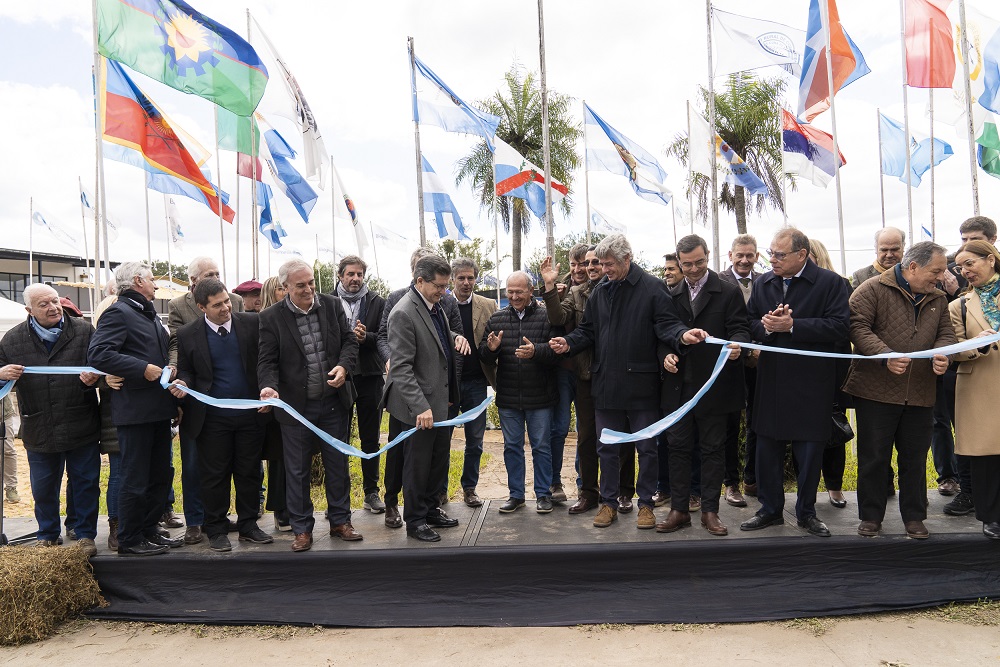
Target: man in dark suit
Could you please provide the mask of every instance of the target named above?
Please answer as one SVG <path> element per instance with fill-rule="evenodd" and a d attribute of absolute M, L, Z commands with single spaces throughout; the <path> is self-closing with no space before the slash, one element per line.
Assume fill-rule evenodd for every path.
<path fill-rule="evenodd" d="M 433 422 L 447 419 L 449 406 L 460 402 L 460 375 L 455 352 L 464 355 L 470 352 L 469 344 L 464 337 L 451 331 L 439 301 L 448 285 L 451 269 L 447 261 L 438 255 L 431 255 L 418 260 L 414 270 L 414 283 L 391 312 L 388 323 L 388 341 L 393 353 L 384 394 L 383 402 L 390 415 L 407 427 L 416 426 L 418 430 L 398 447 L 406 447 L 403 465 L 402 485 L 404 497 L 404 516 L 408 535 L 422 541 L 435 542 L 441 539 L 433 527 L 457 527 L 458 521 L 449 517 L 440 507 L 440 481 L 448 472 L 451 428 L 433 426 Z"/>
<path fill-rule="evenodd" d="M 350 410 L 354 401 L 353 388 L 347 377 L 356 368 L 358 353 L 357 336 L 349 325 L 340 298 L 316 293 L 313 271 L 309 264 L 295 258 L 279 267 L 278 278 L 287 291 L 286 298 L 260 313 L 258 376 L 261 399 L 281 398 L 316 426 L 344 442 L 349 438 Z M 323 442 L 310 430 L 283 410 L 278 410 L 276 417 L 281 426 L 286 472 L 286 498 L 291 525 L 295 536 L 291 549 L 297 553 L 311 548 L 314 517 L 309 485 L 312 453 L 319 446 L 325 471 L 325 486 L 331 535 L 347 541 L 362 540 L 362 535 L 354 530 L 350 520 L 350 484 L 347 456 Z"/>
<path fill-rule="evenodd" d="M 180 416 L 175 399 L 158 384 L 164 367 L 168 366 L 168 335 L 151 302 L 156 292 L 152 273 L 147 263 L 125 262 L 115 272 L 118 300 L 104 312 L 89 346 L 88 363 L 103 372 L 124 378 L 122 389 L 111 393 L 112 420 L 117 429 L 121 457 L 118 526 L 118 554 L 126 556 L 142 556 L 158 554 L 183 544 L 183 539 L 163 537 L 157 531 L 157 524 L 166 504 L 172 479 L 171 456 L 171 420 Z"/>
<path fill-rule="evenodd" d="M 689 504 L 691 487 L 691 465 L 693 450 L 697 447 L 700 453 L 702 498 L 701 522 L 711 535 L 722 536 L 729 532 L 719 518 L 719 501 L 724 472 L 727 423 L 731 414 L 740 412 L 745 402 L 740 347 L 734 345 L 725 368 L 712 387 L 692 411 L 667 431 L 670 465 L 671 510 L 665 520 L 657 525 L 657 532 L 673 532 L 691 524 Z M 700 236 L 690 235 L 678 240 L 677 255 L 685 279 L 669 290 L 681 320 L 687 327 L 701 329 L 736 343 L 751 341 L 745 303 L 738 288 L 721 280 L 718 274 L 708 268 L 709 254 L 707 243 Z M 676 376 L 667 380 L 673 390 L 664 397 L 669 401 L 660 407 L 672 411 L 692 398 L 711 376 L 719 354 L 718 347 L 701 345 L 691 348 L 682 360 L 674 352 L 667 355 L 664 368 Z"/>
<path fill-rule="evenodd" d="M 831 436 L 831 411 L 837 387 L 836 359 L 766 352 L 759 357 L 753 426 L 757 434 L 757 474 L 760 508 L 754 517 L 741 525 L 741 530 L 756 530 L 783 523 L 784 494 L 783 485 L 786 446 L 790 442 L 799 468 L 796 513 L 799 526 L 816 536 L 830 536 L 827 526 L 816 516 L 815 503 L 824 450 Z M 776 233 L 769 251 L 772 269 L 754 284 L 748 308 L 753 339 L 774 347 L 832 353 L 848 338 L 850 322 L 847 283 L 840 275 L 819 267 L 809 259 L 809 240 L 800 230 L 787 228 Z"/>
<path fill-rule="evenodd" d="M 199 468 L 205 517 L 204 526 L 212 551 L 226 552 L 231 550 L 228 529 L 231 485 L 235 487 L 239 540 L 261 544 L 273 542 L 273 538 L 260 530 L 256 522 L 260 481 L 259 461 L 266 424 L 262 413 L 270 412 L 270 407 L 262 407 L 256 411 L 211 407 L 193 398 L 185 402 L 185 412 L 180 429 L 198 443 Z M 252 313 L 233 313 L 228 291 L 218 279 L 199 280 L 193 295 L 203 317 L 181 327 L 176 336 L 178 343 L 178 378 L 170 393 L 179 398 L 185 398 L 184 386 L 219 399 L 255 399 L 258 393 L 256 389 L 259 325 L 257 315 Z"/>
<path fill-rule="evenodd" d="M 377 334 L 385 305 L 385 298 L 369 290 L 365 281 L 367 265 L 359 256 L 350 255 L 343 258 L 338 265 L 338 281 L 334 294 L 339 297 L 346 313 L 348 322 L 356 337 L 359 345 L 358 363 L 352 375 L 356 396 L 355 404 L 361 448 L 366 453 L 378 451 L 382 412 L 380 405 L 384 384 L 383 375 L 384 365 L 376 345 Z M 379 494 L 380 457 L 361 460 L 364 501 L 364 508 L 376 514 L 384 512 L 386 508 Z"/>
<path fill-rule="evenodd" d="M 734 239 L 728 255 L 731 267 L 719 273 L 719 279 L 739 287 L 745 303 L 749 301 L 753 285 L 762 275 L 753 269 L 759 259 L 758 247 L 755 237 L 749 234 L 741 234 Z M 752 420 L 757 361 L 760 353 L 755 350 L 749 350 L 743 356 L 744 383 L 746 392 L 744 465 L 742 479 L 745 493 L 755 496 L 757 492 L 756 473 L 756 435 L 752 427 Z M 725 474 L 723 482 L 726 503 L 736 507 L 746 507 L 747 503 L 740 488 L 741 474 L 739 463 L 741 413 L 730 413 L 727 425 Z"/>

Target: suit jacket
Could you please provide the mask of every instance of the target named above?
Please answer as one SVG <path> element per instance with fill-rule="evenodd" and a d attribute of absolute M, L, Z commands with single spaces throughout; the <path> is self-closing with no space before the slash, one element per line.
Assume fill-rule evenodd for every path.
<path fill-rule="evenodd" d="M 718 274 L 718 276 L 721 280 L 740 288 L 745 303 L 748 301 L 754 284 L 761 276 L 761 274 L 752 269 L 750 276 L 751 280 L 750 287 L 750 291 L 744 290 L 741 284 L 734 275 L 731 266 Z"/>
<path fill-rule="evenodd" d="M 111 392 L 112 420 L 115 426 L 142 424 L 172 419 L 177 415 L 176 400 L 159 385 L 159 378 L 153 381 L 146 380 L 144 374 L 148 364 L 164 367 L 169 362 L 168 347 L 169 336 L 156 314 L 144 311 L 129 298 L 120 298 L 102 314 L 88 350 L 88 363 L 102 372 L 122 377 L 125 382 L 121 390 Z"/>
<path fill-rule="evenodd" d="M 307 364 L 305 351 L 293 311 L 288 307 L 287 298 L 259 313 L 259 346 L 257 374 L 259 388 L 271 387 L 277 391 L 280 398 L 301 412 L 307 401 Z M 341 366 L 349 373 L 353 372 L 357 363 L 359 345 L 352 329 L 348 327 L 343 307 L 339 298 L 324 294 L 316 294 L 319 303 L 318 314 L 322 331 L 326 332 L 325 350 L 330 368 Z M 349 379 L 344 385 L 337 389 L 329 388 L 338 398 L 345 409 L 350 410 L 357 396 Z M 295 419 L 278 409 L 275 416 L 280 423 L 294 423 Z"/>
<path fill-rule="evenodd" d="M 209 395 L 213 382 L 213 364 L 206 335 L 218 335 L 208 330 L 205 318 L 201 317 L 185 325 L 178 330 L 176 337 L 178 344 L 177 377 L 195 390 Z M 258 314 L 254 313 L 233 313 L 231 331 L 236 335 L 244 370 L 251 393 L 243 398 L 256 399 L 259 394 L 253 391 L 256 386 L 259 330 Z M 203 428 L 208 406 L 193 398 L 184 400 L 184 413 L 180 429 L 192 438 L 197 438 Z M 265 425 L 266 419 L 261 419 L 261 428 Z M 268 416 L 254 412 L 262 418 Z"/>
<path fill-rule="evenodd" d="M 375 292 L 369 291 L 364 298 L 366 302 L 365 307 L 365 316 L 362 323 L 366 329 L 365 340 L 360 343 L 358 363 L 353 375 L 360 376 L 381 376 L 384 372 L 384 361 L 378 351 L 377 344 L 378 331 L 382 318 L 386 300 Z M 355 322 L 349 322 L 350 328 L 353 329 Z"/>
<path fill-rule="evenodd" d="M 409 286 L 392 291 L 386 301 L 381 322 L 378 330 L 377 343 L 383 366 L 391 357 L 388 341 L 388 319 L 392 310 L 410 290 L 415 282 L 411 282 Z M 450 328 L 456 335 L 464 335 L 462 322 L 457 300 L 454 296 L 446 293 L 442 295 L 439 305 L 444 309 Z"/>
<path fill-rule="evenodd" d="M 723 280 L 719 274 L 709 270 L 707 281 L 693 303 L 690 298 L 690 289 L 685 279 L 669 290 L 681 320 L 687 327 L 704 329 L 714 336 L 740 342 L 750 342 L 750 333 L 746 307 L 739 287 Z M 672 411 L 694 396 L 712 373 L 719 354 L 719 345 L 700 344 L 691 347 L 681 359 L 676 374 L 665 373 L 661 408 Z M 745 385 L 741 361 L 727 361 L 722 372 L 706 395 L 693 409 L 696 416 L 725 414 L 742 410 L 745 406 Z"/>
<path fill-rule="evenodd" d="M 168 304 L 168 326 L 170 331 L 169 350 L 170 365 L 177 367 L 177 342 L 176 337 L 178 330 L 183 326 L 204 317 L 204 314 L 196 304 L 192 290 L 182 295 L 174 298 Z M 241 296 L 233 292 L 229 292 L 233 312 L 244 312 L 244 302 Z"/>
<path fill-rule="evenodd" d="M 468 342 L 473 345 L 478 349 L 484 336 L 489 319 L 498 309 L 495 301 L 477 294 L 472 294 L 472 315 L 474 339 Z M 481 358 L 481 367 L 491 387 L 496 388 L 496 378 L 497 368 L 495 362 L 491 363 Z"/>
<path fill-rule="evenodd" d="M 392 350 L 392 357 L 383 397 L 383 405 L 392 416 L 410 426 L 416 425 L 416 416 L 430 409 L 435 421 L 447 419 L 449 403 L 458 404 L 460 399 L 459 367 L 457 363 L 447 364 L 448 351 L 444 350 L 429 311 L 421 296 L 412 289 L 401 297 L 389 316 L 388 327 L 388 343 Z M 449 331 L 449 343 L 453 345 L 456 335 L 455 331 Z M 460 355 L 453 353 L 455 361 Z"/>
<path fill-rule="evenodd" d="M 824 352 L 838 352 L 849 338 L 850 320 L 847 281 L 836 273 L 821 268 L 808 259 L 800 277 L 792 280 L 787 293 L 783 296 L 783 280 L 772 272 L 765 273 L 754 285 L 751 299 L 747 305 L 753 339 L 770 346 Z M 831 412 L 837 386 L 837 364 L 835 359 L 763 352 L 759 356 L 753 415 L 753 429 L 760 435 L 776 439 L 827 442 L 831 435 Z M 770 334 L 765 332 L 760 318 L 779 304 L 788 304 L 792 309 L 793 331 Z"/>

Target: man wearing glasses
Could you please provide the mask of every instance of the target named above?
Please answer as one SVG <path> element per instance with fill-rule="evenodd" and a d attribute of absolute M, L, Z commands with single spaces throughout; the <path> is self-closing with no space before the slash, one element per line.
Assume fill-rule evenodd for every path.
<path fill-rule="evenodd" d="M 825 524 L 816 516 L 815 503 L 824 449 L 831 436 L 831 412 L 836 388 L 836 363 L 834 358 L 764 352 L 760 356 L 757 369 L 756 403 L 753 413 L 753 427 L 757 435 L 757 470 L 758 496 L 761 506 L 755 516 L 741 525 L 741 530 L 752 531 L 783 523 L 784 494 L 783 477 L 786 446 L 790 441 L 798 466 L 796 515 L 799 525 L 813 535 L 827 537 L 831 535 Z M 747 305 L 753 339 L 770 346 L 827 353 L 835 352 L 837 344 L 848 339 L 850 323 L 847 284 L 838 274 L 820 268 L 809 259 L 809 241 L 805 234 L 793 228 L 786 228 L 776 234 L 768 250 L 773 269 L 755 282 Z"/>

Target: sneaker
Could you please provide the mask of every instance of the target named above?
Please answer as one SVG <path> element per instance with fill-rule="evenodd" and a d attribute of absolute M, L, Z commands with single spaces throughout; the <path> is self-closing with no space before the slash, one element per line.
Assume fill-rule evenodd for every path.
<path fill-rule="evenodd" d="M 960 492 L 955 495 L 954 499 L 943 507 L 944 513 L 953 516 L 964 516 L 969 514 L 975 510 L 974 502 L 970 493 Z"/>
<path fill-rule="evenodd" d="M 525 506 L 525 501 L 522 499 L 517 499 L 511 497 L 500 506 L 499 511 L 501 513 L 512 513 Z"/>
<path fill-rule="evenodd" d="M 568 497 L 561 482 L 560 484 L 554 484 L 550 489 L 552 502 L 564 503 L 568 501 Z"/>
<path fill-rule="evenodd" d="M 39 548 L 54 547 L 58 545 L 57 541 L 52 540 L 39 539 L 35 541 L 34 546 Z"/>
<path fill-rule="evenodd" d="M 545 496 L 543 496 L 536 499 L 536 511 L 541 514 L 546 513 L 550 513 L 553 508 L 552 502 L 550 498 Z"/>
<path fill-rule="evenodd" d="M 215 552 L 228 552 L 232 550 L 232 546 L 227 534 L 219 534 L 209 537 L 209 549 Z"/>
<path fill-rule="evenodd" d="M 639 507 L 637 518 L 637 529 L 651 529 L 655 527 L 656 521 L 652 508 L 643 505 Z"/>
<path fill-rule="evenodd" d="M 363 507 L 368 510 L 373 514 L 380 514 L 385 512 L 385 505 L 377 492 L 368 494 L 365 497 Z"/>
<path fill-rule="evenodd" d="M 89 538 L 82 538 L 78 540 L 78 548 L 82 549 L 87 557 L 92 557 L 97 555 L 97 548 L 94 540 Z"/>
<path fill-rule="evenodd" d="M 605 528 L 610 526 L 613 522 L 617 520 L 617 511 L 608 505 L 602 504 L 598 513 L 593 522 L 594 527 Z"/>
<path fill-rule="evenodd" d="M 5 493 L 6 501 L 12 503 L 20 503 L 21 499 L 16 488 L 14 487 L 7 487 Z"/>
<path fill-rule="evenodd" d="M 71 528 L 67 528 L 66 535 L 69 541 L 77 541 L 78 539 L 75 529 Z"/>
<path fill-rule="evenodd" d="M 689 501 L 689 512 L 697 512 L 701 510 L 701 505 L 702 501 L 700 496 L 691 494 Z"/>
<path fill-rule="evenodd" d="M 263 531 L 255 525 L 245 532 L 241 532 L 238 539 L 242 542 L 249 542 L 257 544 L 269 544 L 274 542 L 273 537 Z"/>

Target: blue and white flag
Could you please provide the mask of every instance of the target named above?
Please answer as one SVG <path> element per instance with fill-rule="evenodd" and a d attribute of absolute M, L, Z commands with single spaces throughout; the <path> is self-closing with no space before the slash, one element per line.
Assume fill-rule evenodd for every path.
<path fill-rule="evenodd" d="M 586 153 L 586 169 L 590 171 L 604 170 L 625 176 L 636 194 L 645 200 L 668 205 L 672 196 L 669 189 L 664 185 L 667 175 L 665 171 L 654 156 L 610 126 L 585 104 L 584 108 L 585 124 L 594 130 L 593 134 L 589 135 Z"/>
<path fill-rule="evenodd" d="M 171 245 L 179 250 L 183 250 L 184 236 L 179 219 L 179 215 L 174 198 L 164 193 L 164 202 Z"/>
<path fill-rule="evenodd" d="M 41 209 L 37 204 L 33 204 L 32 220 L 33 224 L 47 230 L 58 240 L 78 250 L 78 240 L 70 233 L 47 212 Z"/>
<path fill-rule="evenodd" d="M 931 140 L 926 138 L 918 142 L 911 136 L 907 139 L 903 124 L 881 113 L 879 114 L 881 143 L 881 168 L 882 174 L 898 177 L 901 182 L 906 183 L 906 154 L 909 149 L 911 170 L 910 182 L 913 187 L 919 187 L 923 175 L 931 168 Z M 947 142 L 934 138 L 934 165 L 939 164 L 953 154 L 953 149 Z"/>
<path fill-rule="evenodd" d="M 423 124 L 434 125 L 451 132 L 477 135 L 485 139 L 490 151 L 494 150 L 493 139 L 500 121 L 500 118 L 474 108 L 463 101 L 458 95 L 418 58 L 413 57 L 414 67 L 411 71 L 412 112 L 414 121 Z M 418 83 L 430 83 L 428 88 L 421 88 L 418 92 Z"/>
<path fill-rule="evenodd" d="M 81 185 L 80 195 L 81 201 L 85 209 L 87 215 L 92 219 L 96 213 L 94 205 L 96 199 L 88 189 Z M 116 242 L 119 237 L 119 231 L 120 225 L 116 218 L 106 214 L 107 226 L 107 230 L 109 242 Z"/>
<path fill-rule="evenodd" d="M 266 162 L 276 185 L 291 201 L 296 210 L 305 222 L 309 223 L 309 216 L 318 199 L 317 193 L 295 168 L 291 161 L 296 157 L 296 153 L 280 134 L 262 120 L 261 115 L 257 114 L 258 120 L 264 122 L 263 126 L 268 128 L 263 133 L 269 157 Z"/>
<path fill-rule="evenodd" d="M 605 235 L 616 234 L 627 235 L 627 227 L 623 224 L 614 221 L 593 207 L 591 207 L 591 228 L 594 233 Z"/>
<path fill-rule="evenodd" d="M 270 243 L 274 250 L 282 247 L 281 239 L 287 236 L 276 215 L 272 214 L 271 201 L 273 193 L 269 185 L 259 182 L 256 188 L 256 196 L 257 204 L 260 209 L 259 231 Z"/>
<path fill-rule="evenodd" d="M 439 238 L 447 238 L 455 240 L 471 240 L 467 235 L 460 216 L 448 191 L 443 182 L 435 172 L 425 157 L 421 156 L 422 163 L 423 203 L 423 209 L 425 213 L 433 213 L 436 221 Z"/>

